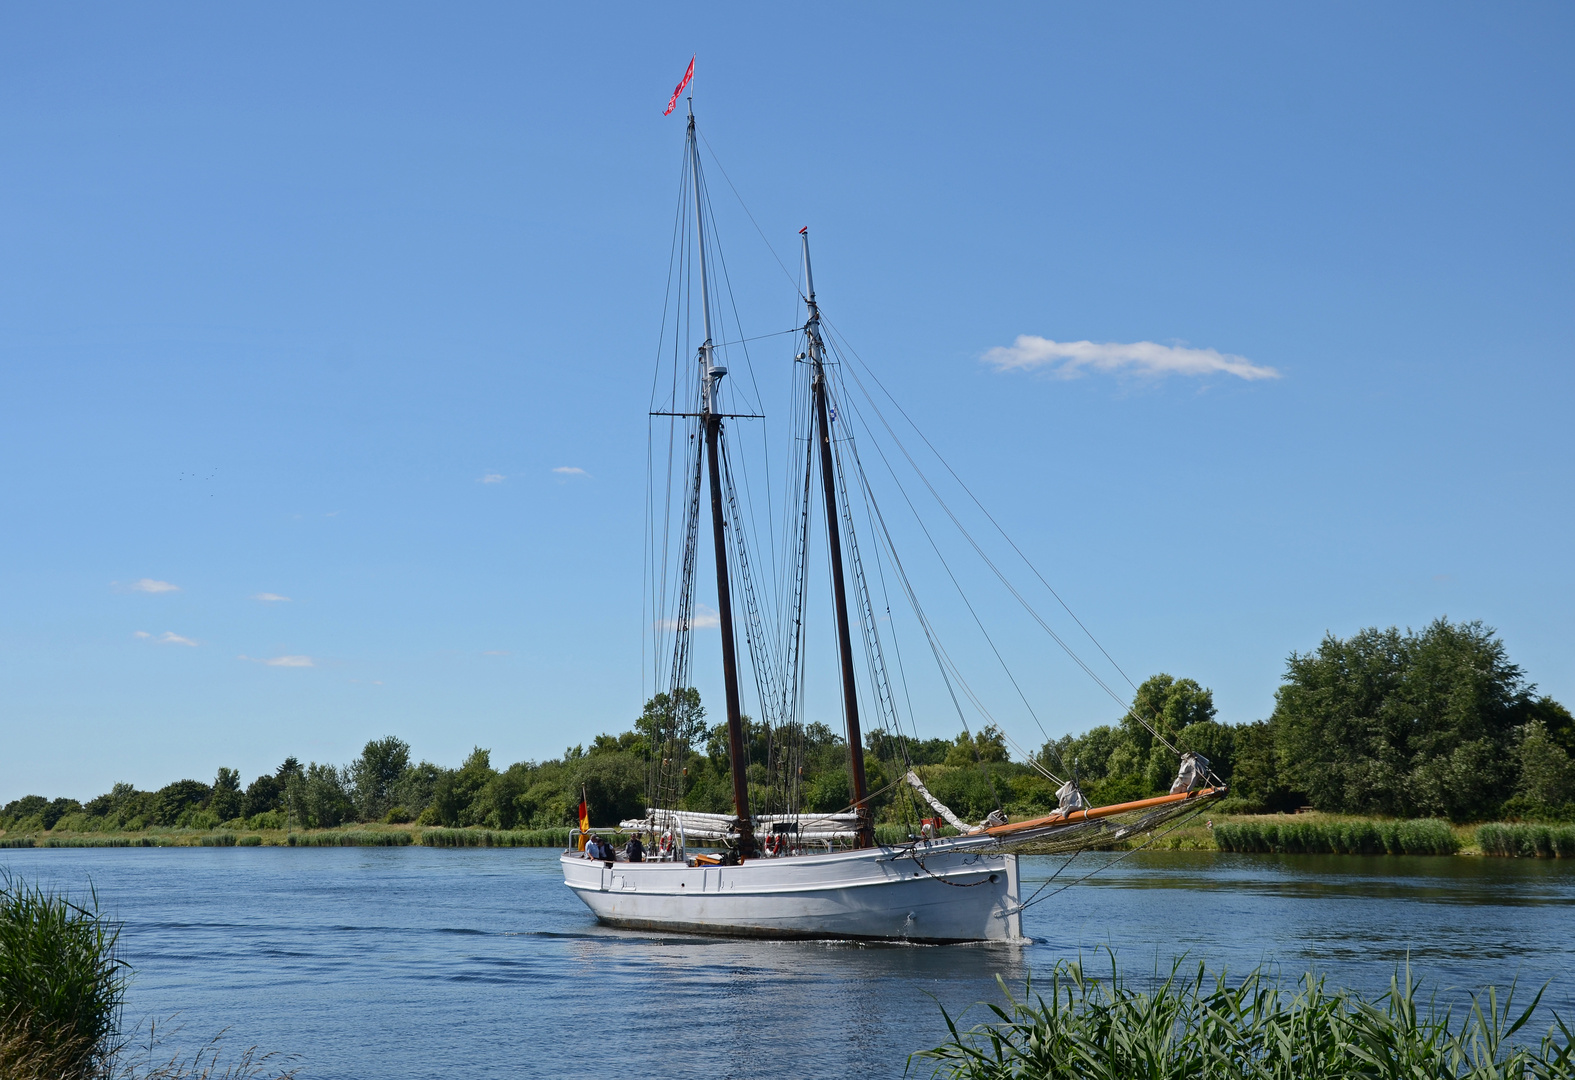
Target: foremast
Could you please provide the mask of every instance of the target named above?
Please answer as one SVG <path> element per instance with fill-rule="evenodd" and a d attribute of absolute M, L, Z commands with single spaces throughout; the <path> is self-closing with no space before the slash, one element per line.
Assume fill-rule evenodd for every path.
<path fill-rule="evenodd" d="M 828 535 L 828 548 L 837 628 L 839 657 L 852 793 L 852 805 L 857 817 L 857 848 L 874 846 L 873 820 L 868 795 L 843 565 L 827 387 L 819 313 L 813 283 L 807 226 L 801 231 L 808 317 L 805 328 L 807 342 L 806 355 L 811 366 L 811 379 Z"/>
<path fill-rule="evenodd" d="M 694 189 L 696 236 L 700 267 L 704 341 L 697 356 L 701 371 L 701 413 L 707 462 L 725 693 L 729 749 L 738 840 L 738 854 L 743 858 L 757 854 L 749 802 L 747 776 L 748 765 L 743 730 L 725 529 L 719 451 L 722 419 L 716 390 L 727 369 L 715 365 L 704 226 L 704 213 L 696 130 L 691 98 L 689 104 L 687 138 Z"/>

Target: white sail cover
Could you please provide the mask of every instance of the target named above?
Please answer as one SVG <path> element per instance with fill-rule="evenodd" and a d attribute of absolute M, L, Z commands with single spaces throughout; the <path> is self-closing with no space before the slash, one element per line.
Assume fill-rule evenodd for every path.
<path fill-rule="evenodd" d="M 955 828 L 964 834 L 982 832 L 984 827 L 969 825 L 957 817 L 953 811 L 934 796 L 925 786 L 916 773 L 910 770 L 906 775 L 906 781 L 915 788 L 924 800 Z"/>
<path fill-rule="evenodd" d="M 1210 764 L 1208 760 L 1195 752 L 1188 752 L 1182 756 L 1177 778 L 1171 786 L 1170 793 L 1175 794 L 1193 791 L 1204 784 Z"/>

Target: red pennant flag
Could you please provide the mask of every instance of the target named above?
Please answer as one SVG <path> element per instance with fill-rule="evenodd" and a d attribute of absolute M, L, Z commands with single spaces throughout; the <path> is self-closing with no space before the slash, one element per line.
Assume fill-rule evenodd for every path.
<path fill-rule="evenodd" d="M 680 96 L 691 80 L 694 73 L 695 59 L 693 55 L 690 64 L 674 92 L 663 114 L 664 116 L 673 113 Z"/>

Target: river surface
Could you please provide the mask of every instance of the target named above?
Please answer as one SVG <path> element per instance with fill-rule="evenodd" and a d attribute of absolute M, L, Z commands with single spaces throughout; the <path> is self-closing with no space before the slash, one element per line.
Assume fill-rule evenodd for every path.
<path fill-rule="evenodd" d="M 1335 983 L 1376 994 L 1405 961 L 1442 999 L 1456 1001 L 1482 985 L 1519 980 L 1524 997 L 1549 982 L 1545 1001 L 1566 1017 L 1575 1016 L 1575 867 L 1565 860 L 1139 853 L 1026 911 L 1027 945 L 913 947 L 707 939 L 601 928 L 562 883 L 555 850 L 334 848 L 2 850 L 0 865 L 25 880 L 76 892 L 95 885 L 102 907 L 123 923 L 122 954 L 134 971 L 127 1019 L 178 1017 L 177 1045 L 195 1046 L 225 1028 L 232 1051 L 254 1045 L 295 1055 L 303 1078 L 347 1080 L 442 1077 L 880 1077 L 901 1075 L 910 1052 L 937 1044 L 945 1034 L 938 1005 L 983 1020 L 982 1000 L 1000 1001 L 996 975 L 1017 988 L 1061 960 L 1111 947 L 1126 973 L 1149 976 L 1182 955 L 1241 973 L 1267 960 L 1290 980 L 1313 968 Z M 1024 858 L 1025 892 L 1043 882 L 1062 860 Z M 1053 888 L 1116 858 L 1083 854 Z"/>

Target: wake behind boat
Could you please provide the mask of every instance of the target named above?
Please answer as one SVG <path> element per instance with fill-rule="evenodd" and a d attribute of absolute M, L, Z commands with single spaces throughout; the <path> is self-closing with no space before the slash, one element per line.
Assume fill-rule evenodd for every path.
<path fill-rule="evenodd" d="M 1035 768 L 1059 785 L 1056 810 L 1014 823 L 998 810 L 981 823 L 964 822 L 928 790 L 910 764 L 902 777 L 871 793 L 864 759 L 866 715 L 874 717 L 872 738 L 907 763 L 905 728 L 855 527 L 854 491 L 876 540 L 871 562 L 900 586 L 959 712 L 958 691 L 983 711 L 923 612 L 858 458 L 814 288 L 807 229 L 800 231 L 805 321 L 796 329 L 794 442 L 802 450 L 791 469 L 781 562 L 760 579 L 747 541 L 759 534 L 736 487 L 726 422 L 759 418 L 759 411 L 725 412 L 714 322 L 708 211 L 691 96 L 681 189 L 694 214 L 681 211 L 675 258 L 680 286 L 698 291 L 704 338 L 690 360 L 674 368 L 672 397 L 651 413 L 669 425 L 667 484 L 649 502 L 647 582 L 663 691 L 649 730 L 650 769 L 645 816 L 620 822 L 620 830 L 644 836 L 649 858 L 587 857 L 585 810 L 576 843 L 561 859 L 565 882 L 605 924 L 633 928 L 781 938 L 840 938 L 926 942 L 1021 940 L 1023 910 L 1043 895 L 1023 897 L 1018 852 L 1074 853 L 1151 832 L 1224 792 L 1198 754 L 1182 755 L 1171 794 L 1098 808 L 1087 807 L 1072 770 L 1063 778 L 1030 757 Z M 834 814 L 805 809 L 803 694 L 808 571 L 817 512 L 824 535 L 848 761 L 848 805 Z M 692 781 L 685 766 L 698 732 L 688 705 L 703 502 L 708 502 L 733 814 L 684 809 Z M 759 720 L 747 722 L 752 737 L 765 737 L 765 761 L 750 763 L 737 647 L 740 629 L 749 655 Z M 903 843 L 877 843 L 875 806 L 882 797 L 901 809 Z"/>

